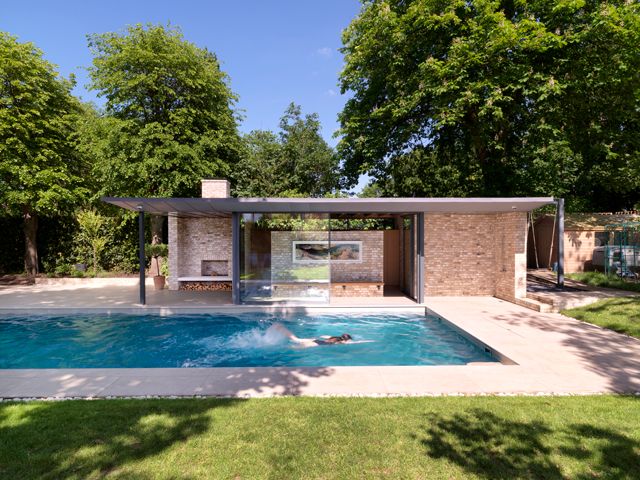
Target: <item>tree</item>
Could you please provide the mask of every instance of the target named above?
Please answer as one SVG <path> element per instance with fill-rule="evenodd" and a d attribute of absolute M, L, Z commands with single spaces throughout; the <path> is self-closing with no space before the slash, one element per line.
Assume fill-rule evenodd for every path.
<path fill-rule="evenodd" d="M 277 135 L 270 131 L 255 130 L 243 137 L 244 149 L 242 158 L 234 170 L 234 192 L 237 196 L 248 197 L 276 197 L 286 190 L 290 175 L 282 169 L 283 149 Z"/>
<path fill-rule="evenodd" d="M 636 53 L 640 40 L 640 5 L 622 0 L 604 2 L 539 0 L 510 1 L 466 0 L 374 0 L 363 3 L 362 11 L 343 34 L 345 65 L 340 77 L 342 92 L 353 92 L 340 116 L 342 138 L 339 147 L 350 183 L 355 183 L 359 174 L 367 172 L 391 194 L 443 195 L 523 195 L 538 194 L 566 196 L 574 208 L 615 209 L 632 206 L 640 194 L 640 137 L 636 134 L 640 125 L 640 56 Z"/>
<path fill-rule="evenodd" d="M 385 193 L 378 183 L 374 182 L 370 182 L 363 187 L 361 191 L 358 195 L 359 198 L 378 198 L 383 197 Z"/>
<path fill-rule="evenodd" d="M 321 128 L 318 113 L 309 114 L 302 117 L 301 107 L 291 102 L 280 121 L 280 137 L 284 152 L 284 169 L 291 175 L 290 189 L 312 196 L 321 196 L 327 193 L 331 193 L 340 188 L 340 181 L 339 160 L 335 152 L 322 137 L 320 132 Z"/>
<path fill-rule="evenodd" d="M 89 70 L 91 81 L 90 87 L 106 100 L 104 111 L 89 127 L 85 148 L 94 158 L 93 172 L 100 186 L 99 195 L 158 197 L 169 196 L 196 196 L 201 178 L 228 176 L 239 157 L 240 146 L 234 107 L 237 98 L 230 89 L 228 76 L 222 72 L 215 54 L 186 41 L 178 29 L 154 25 L 135 25 L 120 33 L 95 34 L 88 37 L 94 64 Z M 154 244 L 162 241 L 162 223 L 152 219 L 152 236 Z"/>
<path fill-rule="evenodd" d="M 273 196 L 324 196 L 335 193 L 341 186 L 339 160 L 335 152 L 322 137 L 319 118 L 316 113 L 303 116 L 301 107 L 291 102 L 282 116 L 279 124 L 280 130 L 278 134 L 268 131 L 254 131 L 244 137 L 245 154 L 237 166 L 235 174 L 235 194 L 242 196 L 266 197 Z"/>
<path fill-rule="evenodd" d="M 100 259 L 111 238 L 108 219 L 92 209 L 93 210 L 84 210 L 79 212 L 76 217 L 78 223 L 79 229 L 77 238 L 79 246 L 82 250 L 88 249 L 92 258 L 93 270 L 93 275 L 97 275 Z"/>
<path fill-rule="evenodd" d="M 70 93 L 74 81 L 60 78 L 55 70 L 55 66 L 42 58 L 43 53 L 31 43 L 19 43 L 16 38 L 0 31 L 0 203 L 7 214 L 21 214 L 24 220 L 25 253 L 24 260 L 25 273 L 32 275 L 38 273 L 37 231 L 39 215 L 50 214 L 71 206 L 88 193 L 82 181 L 86 166 L 76 148 L 77 140 L 76 130 L 78 121 L 82 114 L 81 105 Z"/>

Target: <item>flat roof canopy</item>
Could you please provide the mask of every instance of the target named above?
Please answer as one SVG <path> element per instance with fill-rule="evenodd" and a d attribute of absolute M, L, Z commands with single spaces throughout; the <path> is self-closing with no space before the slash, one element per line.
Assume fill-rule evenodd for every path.
<path fill-rule="evenodd" d="M 494 213 L 518 211 L 530 211 L 555 202 L 552 197 L 481 198 L 132 198 L 102 197 L 103 201 L 128 210 L 153 214 L 186 217 L 229 217 L 233 213 L 313 213 L 346 214 L 409 214 L 425 212 L 430 213 Z"/>

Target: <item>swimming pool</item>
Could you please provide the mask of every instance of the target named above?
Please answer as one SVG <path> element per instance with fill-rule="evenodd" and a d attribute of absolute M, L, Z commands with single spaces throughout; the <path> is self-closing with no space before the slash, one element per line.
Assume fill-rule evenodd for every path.
<path fill-rule="evenodd" d="M 36 368 L 108 368 L 207 367 L 308 366 L 439 365 L 459 365 L 471 362 L 497 362 L 490 353 L 461 335 L 439 318 L 420 314 L 293 314 L 286 316 L 254 312 L 240 314 L 144 315 L 102 315 L 94 314 L 51 316 L 0 316 L 0 369 Z M 281 323 L 298 337 L 306 338 L 351 333 L 356 343 L 300 348 L 270 327 L 275 323 Z"/>

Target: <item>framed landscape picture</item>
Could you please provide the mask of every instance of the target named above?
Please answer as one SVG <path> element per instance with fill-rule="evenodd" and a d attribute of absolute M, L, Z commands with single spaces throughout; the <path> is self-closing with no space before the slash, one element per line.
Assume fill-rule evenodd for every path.
<path fill-rule="evenodd" d="M 362 241 L 332 241 L 330 247 L 328 241 L 293 241 L 292 255 L 294 263 L 325 263 L 330 260 L 333 262 L 358 263 L 362 261 Z"/>

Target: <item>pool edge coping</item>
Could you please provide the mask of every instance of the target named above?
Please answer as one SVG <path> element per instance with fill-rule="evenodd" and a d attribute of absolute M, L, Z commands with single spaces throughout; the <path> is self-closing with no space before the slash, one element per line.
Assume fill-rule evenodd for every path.
<path fill-rule="evenodd" d="M 639 382 L 633 380 L 628 372 L 618 379 L 610 370 L 598 371 L 580 361 L 579 352 L 565 347 L 560 339 L 550 338 L 548 346 L 553 358 L 540 357 L 538 350 L 531 349 L 530 332 L 539 335 L 553 334 L 531 320 L 554 325 L 558 322 L 570 322 L 572 328 L 584 330 L 583 335 L 592 336 L 591 329 L 585 329 L 585 323 L 555 314 L 534 314 L 516 306 L 504 307 L 504 302 L 489 298 L 476 299 L 461 310 L 458 298 L 439 299 L 436 305 L 350 307 L 346 306 L 316 307 L 289 306 L 288 310 L 357 311 L 428 312 L 456 326 L 483 343 L 482 338 L 491 338 L 501 351 L 506 348 L 509 358 L 519 360 L 517 365 L 505 365 L 497 362 L 483 365 L 429 366 L 331 367 L 330 373 L 315 379 L 311 367 L 305 372 L 298 368 L 274 367 L 250 374 L 251 368 L 238 367 L 233 371 L 224 368 L 192 369 L 178 368 L 158 374 L 158 369 L 121 369 L 121 374 L 105 369 L 100 371 L 51 369 L 47 370 L 8 369 L 0 372 L 2 383 L 0 398 L 5 401 L 117 398 L 256 398 L 290 396 L 331 397 L 405 397 L 467 396 L 561 396 L 615 394 L 640 396 Z M 611 341 L 614 347 L 633 350 L 624 355 L 640 355 L 636 341 L 630 347 L 625 337 L 599 328 L 605 341 Z M 188 308 L 189 313 L 228 310 L 217 306 Z M 113 389 L 107 377 L 101 384 L 98 375 L 121 378 Z M 62 313 L 61 309 L 38 309 L 38 313 Z M 10 309 L 12 314 L 22 314 L 33 309 Z M 141 314 L 154 312 L 135 308 L 134 313 Z M 135 388 L 132 380 L 140 380 L 145 384 Z M 127 392 L 121 388 L 124 384 L 133 385 Z M 124 310 L 107 308 L 116 314 Z M 238 374 L 242 377 L 234 383 L 233 377 Z M 87 312 L 83 307 L 74 311 Z M 246 311 L 257 311 L 254 306 Z M 517 324 L 508 322 L 517 318 Z M 561 355 L 561 362 L 554 356 Z M 634 356 L 635 364 L 640 357 Z M 282 305 L 275 310 L 282 311 Z"/>

